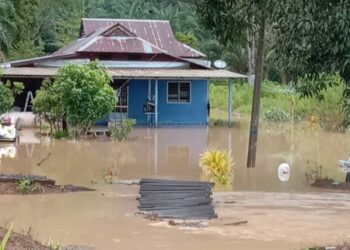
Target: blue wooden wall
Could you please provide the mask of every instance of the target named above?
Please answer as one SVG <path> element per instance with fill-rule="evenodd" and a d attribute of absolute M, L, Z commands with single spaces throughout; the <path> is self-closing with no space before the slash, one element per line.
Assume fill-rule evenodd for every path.
<path fill-rule="evenodd" d="M 194 124 L 207 124 L 207 114 L 208 92 L 208 80 L 191 80 L 191 99 L 190 103 L 167 103 L 167 80 L 158 80 L 158 123 L 161 124 L 177 125 Z M 128 84 L 129 88 L 128 107 L 128 113 L 129 117 L 136 120 L 137 124 L 147 124 L 147 118 L 143 111 L 143 106 L 147 100 L 148 86 L 148 80 L 131 80 Z M 153 97 L 154 93 L 155 79 L 150 82 L 152 87 L 151 91 Z"/>

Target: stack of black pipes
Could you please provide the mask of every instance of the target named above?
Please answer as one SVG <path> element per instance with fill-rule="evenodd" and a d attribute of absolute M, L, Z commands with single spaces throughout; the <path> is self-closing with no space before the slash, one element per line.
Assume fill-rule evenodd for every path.
<path fill-rule="evenodd" d="M 156 215 L 161 218 L 188 219 L 209 219 L 217 217 L 214 211 L 211 198 L 213 183 L 197 181 L 179 181 L 169 180 L 147 179 L 140 179 L 140 187 L 139 210 L 144 213 Z"/>

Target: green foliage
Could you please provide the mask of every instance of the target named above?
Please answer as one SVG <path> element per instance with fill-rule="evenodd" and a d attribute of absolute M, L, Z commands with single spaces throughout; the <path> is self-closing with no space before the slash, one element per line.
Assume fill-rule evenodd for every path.
<path fill-rule="evenodd" d="M 0 83 L 0 114 L 2 114 L 10 110 L 12 107 L 14 103 L 14 98 L 13 93 L 9 86 L 8 85 L 1 82 Z"/>
<path fill-rule="evenodd" d="M 264 120 L 271 123 L 282 123 L 289 122 L 291 119 L 290 114 L 279 108 L 276 108 L 268 110 L 264 113 Z"/>
<path fill-rule="evenodd" d="M 187 45 L 188 45 L 193 48 L 197 48 L 198 46 L 198 39 L 192 34 L 185 34 L 181 32 L 176 32 L 176 39 L 181 42 Z"/>
<path fill-rule="evenodd" d="M 327 130 L 334 131 L 343 131 L 343 123 L 346 118 L 342 109 L 343 95 L 342 96 L 344 85 L 341 84 L 340 76 L 329 76 L 328 81 L 334 81 L 331 87 L 326 90 L 322 90 L 318 95 L 306 98 L 302 96 L 292 88 L 286 85 L 276 83 L 268 81 L 264 81 L 262 86 L 261 101 L 261 114 L 267 113 L 275 115 L 270 112 L 278 108 L 278 113 L 284 113 L 285 119 L 281 119 L 288 121 L 287 116 L 295 121 L 304 120 L 308 120 L 312 117 L 316 117 L 321 127 Z M 233 111 L 248 115 L 251 111 L 252 99 L 252 88 L 246 83 L 235 83 L 233 89 Z M 211 107 L 213 109 L 227 110 L 228 96 L 228 89 L 227 82 L 214 82 L 209 85 L 209 95 Z M 303 82 L 299 81 L 298 86 L 306 85 L 307 81 Z M 213 119 L 210 124 L 216 123 Z M 226 120 L 227 113 L 223 116 Z"/>
<path fill-rule="evenodd" d="M 69 124 L 75 130 L 76 134 L 80 134 L 84 132 L 96 121 L 111 112 L 116 103 L 116 97 L 113 89 L 110 85 L 111 79 L 107 72 L 96 63 L 98 62 L 93 62 L 86 65 L 74 65 L 72 64 L 63 66 L 59 71 L 54 84 L 61 96 L 61 100 L 64 111 Z"/>
<path fill-rule="evenodd" d="M 298 100 L 296 108 L 296 114 L 302 116 L 307 117 L 316 116 L 318 121 L 320 122 L 320 126 L 327 130 L 334 131 L 344 131 L 344 124 L 346 124 L 346 117 L 345 113 L 343 109 L 343 96 L 344 86 L 342 83 L 342 79 L 337 75 L 331 75 L 329 76 L 323 76 L 324 80 L 329 87 L 326 89 L 320 90 L 317 94 Z M 309 87 L 304 87 L 310 84 L 308 80 L 298 80 L 297 91 L 304 91 L 302 89 Z M 303 94 L 300 95 L 304 96 Z"/>
<path fill-rule="evenodd" d="M 9 53 L 9 58 L 12 60 L 17 60 L 25 58 L 30 58 L 39 56 L 43 55 L 43 49 L 42 45 L 35 45 L 33 40 L 21 40 L 13 46 Z"/>
<path fill-rule="evenodd" d="M 5 57 L 5 52 L 6 54 L 12 45 L 13 39 L 14 41 L 13 36 L 15 33 L 16 29 L 16 25 L 14 20 L 13 19 L 14 13 L 15 15 L 15 10 L 12 2 L 10 1 L 0 1 L 0 17 L 1 15 L 0 22 L 0 62 L 4 61 Z"/>
<path fill-rule="evenodd" d="M 198 49 L 208 55 L 208 58 L 213 59 L 222 58 L 222 50 L 219 43 L 214 35 L 206 28 L 202 24 L 192 2 L 182 1 L 136 0 L 57 0 L 53 1 L 41 0 L 12 0 L 10 1 L 0 1 L 0 43 L 0 60 L 9 59 L 19 59 L 50 53 L 70 43 L 78 37 L 81 19 L 85 17 L 110 18 L 151 19 L 169 20 L 175 34 L 179 33 L 184 35 L 185 40 L 184 42 Z"/>
<path fill-rule="evenodd" d="M 44 119 L 44 121 L 48 122 L 50 126 L 50 133 L 52 133 L 53 129 L 58 130 L 58 125 L 57 123 L 61 121 L 64 117 L 64 108 L 61 99 L 62 99 L 61 94 L 58 90 L 56 85 L 51 83 L 50 80 L 44 80 L 41 88 L 36 91 L 36 95 L 33 101 L 33 113 L 39 115 L 39 117 Z"/>
<path fill-rule="evenodd" d="M 224 187 L 231 186 L 233 181 L 233 172 L 232 168 L 234 164 L 232 159 L 228 152 L 224 151 L 214 150 L 208 150 L 202 154 L 201 153 L 200 164 L 204 172 L 204 175 L 209 178 L 209 180 L 213 182 L 220 187 Z"/>
<path fill-rule="evenodd" d="M 109 128 L 110 135 L 113 140 L 119 140 L 117 141 L 127 140 L 127 138 L 129 134 L 132 130 L 132 128 L 135 124 L 136 123 L 135 120 L 131 119 L 128 119 L 124 120 L 118 125 L 113 126 Z"/>
<path fill-rule="evenodd" d="M 262 82 L 261 105 L 261 111 L 264 112 L 268 110 L 273 108 L 278 107 L 285 111 L 289 113 L 291 110 L 291 104 L 292 92 L 288 86 L 279 84 L 273 82 L 267 81 Z M 233 84 L 233 112 L 239 112 L 245 114 L 250 114 L 251 110 L 253 89 L 248 83 L 244 82 L 245 83 L 237 83 Z M 223 110 L 227 110 L 228 106 L 228 89 L 227 82 L 212 82 L 209 86 L 209 92 L 210 104 L 212 108 L 218 108 Z"/>
<path fill-rule="evenodd" d="M 7 232 L 3 238 L 0 242 L 0 250 L 6 250 L 6 246 L 11 234 L 13 228 L 13 224 L 11 224 L 11 225 Z"/>
<path fill-rule="evenodd" d="M 13 106 L 14 102 L 14 96 L 17 94 L 21 94 L 25 86 L 21 83 L 17 82 L 12 83 L 12 84 L 8 81 L 4 84 L 1 80 L 0 83 L 0 115 L 4 113 L 9 111 Z M 1 78 L 1 73 L 0 76 Z"/>
<path fill-rule="evenodd" d="M 309 85 L 302 88 L 304 95 L 313 96 L 330 87 L 329 82 L 323 77 L 338 72 L 343 79 L 347 87 L 343 90 L 343 110 L 346 117 L 344 127 L 348 127 L 350 123 L 350 60 L 349 56 L 350 44 L 350 16 L 349 12 L 350 8 L 350 1 L 346 0 L 334 1 L 331 4 L 327 1 L 309 1 L 305 0 L 297 2 L 292 0 L 283 1 L 283 8 L 276 8 L 274 18 L 279 25 L 274 27 L 275 33 L 275 49 L 278 61 L 295 77 L 303 78 L 309 80 Z"/>
<path fill-rule="evenodd" d="M 24 178 L 16 182 L 16 191 L 20 193 L 21 194 L 36 193 L 43 192 L 43 188 L 42 186 L 38 184 L 34 184 L 31 180 L 27 178 Z"/>
<path fill-rule="evenodd" d="M 30 192 L 32 185 L 32 181 L 29 179 L 23 178 L 25 179 L 22 179 L 18 181 L 17 180 L 16 187 L 16 191 L 20 193 L 21 194 L 26 194 Z"/>
<path fill-rule="evenodd" d="M 69 138 L 70 136 L 69 132 L 67 131 L 61 130 L 57 130 L 53 132 L 53 138 L 58 139 Z"/>

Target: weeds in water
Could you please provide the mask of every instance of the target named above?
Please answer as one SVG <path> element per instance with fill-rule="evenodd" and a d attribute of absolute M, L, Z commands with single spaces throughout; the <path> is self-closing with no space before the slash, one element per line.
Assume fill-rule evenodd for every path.
<path fill-rule="evenodd" d="M 109 129 L 110 135 L 113 140 L 119 140 L 117 141 L 127 140 L 127 138 L 129 134 L 132 130 L 132 128 L 135 124 L 136 123 L 135 120 L 131 119 L 126 119 L 121 122 L 120 125 L 113 126 Z"/>
<path fill-rule="evenodd" d="M 307 162 L 308 166 L 308 170 L 305 174 L 306 179 L 310 185 L 318 181 L 324 180 L 326 179 L 330 179 L 330 177 L 329 176 L 325 174 L 323 166 L 312 160 L 308 160 Z"/>
<path fill-rule="evenodd" d="M 209 125 L 210 127 L 221 126 L 229 126 L 229 124 L 227 120 L 220 119 L 210 118 L 209 121 Z"/>
<path fill-rule="evenodd" d="M 42 186 L 41 185 L 36 183 L 34 184 L 31 180 L 27 178 L 24 178 L 16 182 L 16 191 L 20 193 L 20 194 L 37 193 L 42 192 L 44 191 Z"/>
<path fill-rule="evenodd" d="M 9 229 L 3 238 L 0 243 L 0 250 L 5 250 L 6 248 L 7 243 L 10 237 L 13 227 L 12 223 Z"/>
<path fill-rule="evenodd" d="M 21 194 L 25 194 L 29 193 L 30 190 L 32 185 L 32 181 L 30 179 L 24 178 L 16 182 L 16 191 L 20 193 Z"/>
<path fill-rule="evenodd" d="M 209 180 L 214 182 L 217 185 L 221 187 L 227 187 L 232 185 L 233 179 L 233 171 L 232 169 L 234 164 L 231 157 L 227 151 L 213 150 L 208 150 L 201 155 L 200 162 L 200 166 L 202 167 L 204 174 Z"/>
<path fill-rule="evenodd" d="M 59 241 L 56 241 L 56 242 L 50 238 L 49 237 L 47 245 L 50 249 L 51 250 L 58 250 L 60 249 L 60 245 Z"/>
<path fill-rule="evenodd" d="M 289 122 L 291 121 L 291 117 L 290 114 L 279 108 L 268 109 L 264 114 L 264 119 L 266 122 L 273 123 L 284 123 Z"/>
<path fill-rule="evenodd" d="M 56 130 L 58 131 L 54 131 L 52 136 L 54 137 L 52 138 L 58 139 L 62 139 L 71 137 L 70 133 L 68 131 L 60 130 Z"/>

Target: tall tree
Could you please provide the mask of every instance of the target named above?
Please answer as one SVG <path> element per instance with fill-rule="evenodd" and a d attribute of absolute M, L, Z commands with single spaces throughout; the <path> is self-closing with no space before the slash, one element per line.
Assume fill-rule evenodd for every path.
<path fill-rule="evenodd" d="M 0 62 L 2 62 L 5 58 L 8 51 L 12 45 L 14 35 L 16 30 L 16 26 L 15 22 L 13 18 L 15 15 L 15 10 L 13 4 L 10 0 L 0 0 L 0 54 Z"/>
<path fill-rule="evenodd" d="M 240 42 L 242 44 L 246 44 L 248 39 L 247 34 L 254 35 L 257 39 L 257 49 L 255 59 L 255 77 L 254 86 L 253 105 L 251 118 L 247 165 L 249 167 L 254 167 L 256 159 L 256 152 L 258 132 L 261 88 L 265 40 L 265 33 L 268 21 L 272 14 L 272 0 L 214 0 L 200 0 L 196 2 L 197 10 L 200 15 L 203 22 L 207 27 L 212 29 L 213 31 L 223 44 L 234 43 Z"/>
<path fill-rule="evenodd" d="M 284 0 L 282 7 L 282 2 L 278 2 L 279 7 L 275 8 L 274 13 L 274 17 L 278 25 L 274 26 L 275 43 L 274 48 L 278 60 L 295 79 L 302 77 L 309 80 L 308 84 L 305 84 L 298 89 L 306 96 L 310 96 L 318 94 L 323 90 L 333 84 L 331 81 L 324 81 L 324 76 L 338 72 L 343 79 L 346 86 L 344 92 L 344 111 L 346 115 L 344 126 L 349 126 L 350 122 L 350 0 L 331 0 L 327 1 L 307 0 Z"/>

